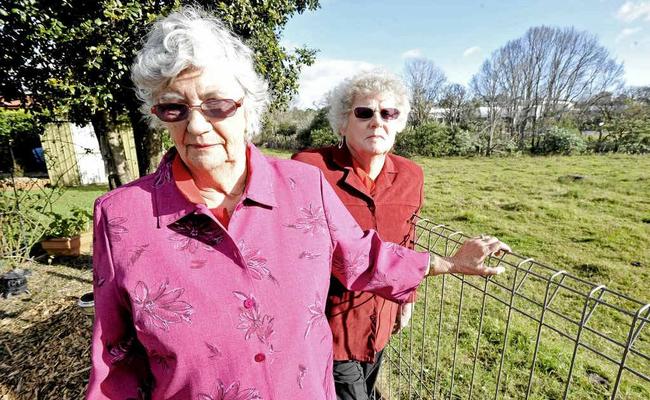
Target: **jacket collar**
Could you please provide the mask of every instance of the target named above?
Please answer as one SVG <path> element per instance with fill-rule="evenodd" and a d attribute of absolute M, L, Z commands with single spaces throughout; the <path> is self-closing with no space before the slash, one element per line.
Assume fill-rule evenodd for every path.
<path fill-rule="evenodd" d="M 363 184 L 353 171 L 352 166 L 352 156 L 346 145 L 341 148 L 335 147 L 332 148 L 332 159 L 335 164 L 342 169 L 345 170 L 343 180 L 345 183 L 368 197 L 372 198 Z M 392 154 L 388 153 L 386 157 L 383 168 L 375 181 L 375 195 L 391 186 L 398 173 L 394 163 Z"/>
<path fill-rule="evenodd" d="M 175 222 L 191 213 L 204 214 L 212 217 L 210 210 L 203 204 L 196 204 L 189 201 L 177 188 L 172 176 L 172 163 L 177 154 L 176 148 L 171 148 L 164 156 L 153 176 L 153 192 L 154 208 L 158 222 L 158 227 L 165 226 Z M 268 207 L 278 206 L 273 185 L 272 167 L 264 155 L 253 145 L 249 143 L 247 152 L 248 174 L 246 188 L 241 201 L 249 201 Z"/>

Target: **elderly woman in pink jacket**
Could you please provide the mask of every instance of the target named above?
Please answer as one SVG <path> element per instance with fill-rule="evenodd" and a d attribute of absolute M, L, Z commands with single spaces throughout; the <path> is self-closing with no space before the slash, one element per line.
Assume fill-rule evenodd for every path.
<path fill-rule="evenodd" d="M 200 400 L 307 399 L 335 399 L 332 377 L 332 336 L 323 310 L 331 274 L 351 290 L 371 291 L 399 303 L 407 300 L 424 276 L 452 272 L 489 275 L 500 271 L 482 265 L 486 255 L 508 248 L 496 239 L 469 241 L 451 258 L 431 257 L 382 241 L 374 231 L 362 232 L 318 170 L 299 162 L 266 158 L 249 141 L 259 131 L 260 117 L 268 101 L 267 85 L 254 70 L 251 51 L 217 19 L 196 8 L 185 8 L 155 23 L 131 70 L 143 109 L 154 124 L 168 130 L 175 145 L 165 156 L 156 172 L 101 196 L 95 204 L 94 229 L 94 281 L 96 312 L 92 345 L 92 366 L 87 399 L 195 399 Z"/>

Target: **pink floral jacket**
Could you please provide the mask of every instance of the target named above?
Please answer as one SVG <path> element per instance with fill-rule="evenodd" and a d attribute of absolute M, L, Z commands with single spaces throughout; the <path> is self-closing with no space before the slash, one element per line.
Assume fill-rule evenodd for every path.
<path fill-rule="evenodd" d="M 404 302 L 421 281 L 428 264 L 428 254 L 415 252 L 381 240 L 375 231 L 362 232 L 318 169 L 296 161 L 267 158 L 251 145 L 247 189 L 231 217 L 227 231 L 204 205 L 191 203 L 178 191 L 171 175 L 172 149 L 164 158 L 156 173 L 109 192 L 96 201 L 94 220 L 94 283 L 96 312 L 92 348 L 92 366 L 87 399 L 160 399 L 235 400 L 335 399 L 332 371 L 332 336 L 324 311 L 331 273 L 350 290 L 370 291 L 397 302 Z"/>

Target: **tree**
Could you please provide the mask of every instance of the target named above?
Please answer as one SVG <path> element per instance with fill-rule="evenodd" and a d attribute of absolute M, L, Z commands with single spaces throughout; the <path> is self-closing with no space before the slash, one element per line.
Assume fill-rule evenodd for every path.
<path fill-rule="evenodd" d="M 0 89 L 5 97 L 16 97 L 26 101 L 28 94 L 35 98 L 39 109 L 66 114 L 74 122 L 93 122 L 109 174 L 116 178 L 117 183 L 123 183 L 137 172 L 125 170 L 124 154 L 114 129 L 122 116 L 126 116 L 134 131 L 140 176 L 151 171 L 162 151 L 160 132 L 151 131 L 141 118 L 129 75 L 130 66 L 150 23 L 160 16 L 180 7 L 180 1 L 164 2 L 153 0 L 102 0 L 95 2 L 76 0 L 55 1 L 11 0 L 0 9 L 0 37 L 1 67 L 5 74 L 0 75 Z M 259 72 L 269 80 L 275 108 L 283 107 L 297 90 L 298 75 L 302 66 L 313 63 L 315 51 L 304 48 L 289 52 L 279 44 L 282 29 L 291 15 L 319 7 L 318 0 L 271 0 L 263 2 L 251 0 L 211 1 L 203 0 L 195 3 L 213 9 L 233 31 L 249 43 L 256 53 L 256 66 Z"/>
<path fill-rule="evenodd" d="M 405 81 L 410 91 L 411 99 L 411 111 L 410 118 L 413 125 L 417 126 L 429 120 L 431 109 L 440 98 L 446 83 L 447 79 L 443 71 L 430 60 L 425 58 L 411 58 L 406 61 L 405 68 Z"/>
<path fill-rule="evenodd" d="M 598 93 L 618 90 L 622 84 L 623 66 L 611 57 L 608 50 L 600 45 L 596 37 L 584 31 L 578 31 L 574 28 L 554 28 L 542 26 L 529 29 L 522 37 L 509 42 L 493 53 L 473 79 L 473 86 L 481 89 L 494 88 L 498 89 L 490 96 L 502 99 L 501 109 L 507 121 L 510 134 L 517 137 L 520 147 L 525 147 L 525 140 L 530 139 L 531 147 L 537 146 L 539 140 L 538 133 L 544 130 L 547 123 L 561 119 L 566 113 L 570 112 L 575 102 L 584 102 Z"/>
<path fill-rule="evenodd" d="M 442 97 L 439 104 L 443 109 L 444 122 L 452 126 L 458 126 L 462 124 L 467 125 L 467 119 L 469 112 L 469 97 L 466 88 L 462 85 L 455 83 L 453 83 L 448 85 L 444 88 Z"/>
<path fill-rule="evenodd" d="M 485 141 L 484 152 L 486 156 L 490 155 L 493 149 L 494 138 L 500 119 L 503 106 L 501 103 L 503 97 L 500 92 L 500 73 L 495 67 L 491 61 L 487 60 L 482 65 L 478 73 L 474 75 L 469 86 L 478 100 L 479 108 L 479 119 L 485 122 L 484 126 L 479 135 Z"/>

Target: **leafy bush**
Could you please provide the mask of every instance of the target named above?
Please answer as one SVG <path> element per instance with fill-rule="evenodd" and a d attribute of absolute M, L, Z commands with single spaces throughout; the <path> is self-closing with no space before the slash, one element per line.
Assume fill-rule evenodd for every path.
<path fill-rule="evenodd" d="M 78 207 L 73 207 L 70 216 L 66 217 L 59 213 L 53 212 L 48 213 L 52 220 L 44 234 L 44 238 L 61 238 L 72 237 L 78 235 L 87 229 L 88 223 L 92 216 L 89 212 Z"/>
<path fill-rule="evenodd" d="M 0 171 L 6 172 L 12 170 L 19 174 L 21 170 L 25 168 L 29 169 L 31 160 L 22 156 L 23 151 L 17 151 L 17 149 L 27 148 L 27 154 L 31 155 L 30 149 L 37 146 L 39 133 L 42 133 L 42 127 L 33 115 L 22 110 L 8 110 L 0 109 Z M 13 148 L 16 166 L 12 162 L 12 157 L 10 153 L 10 148 Z"/>
<path fill-rule="evenodd" d="M 415 127 L 407 127 L 404 131 L 397 135 L 395 147 L 395 153 L 407 157 L 415 155 L 434 157 L 460 155 L 469 155 L 476 152 L 475 140 L 470 132 L 458 128 L 440 124 L 435 122 L 431 122 Z"/>
<path fill-rule="evenodd" d="M 327 127 L 316 129 L 310 132 L 310 136 L 311 142 L 310 147 L 315 148 L 329 146 L 337 144 L 339 140 L 339 136 L 334 133 L 331 128 Z"/>
<path fill-rule="evenodd" d="M 49 220 L 48 215 L 52 208 L 52 204 L 63 194 L 63 187 L 57 187 L 45 189 L 37 186 L 26 189 L 16 189 L 0 191 L 0 259 L 12 266 L 19 265 L 29 259 L 32 247 L 40 241 L 48 229 Z"/>
<path fill-rule="evenodd" d="M 543 134 L 537 147 L 533 152 L 540 154 L 558 154 L 567 155 L 583 153 L 587 147 L 586 141 L 582 134 L 576 129 L 557 127 L 552 127 Z"/>

